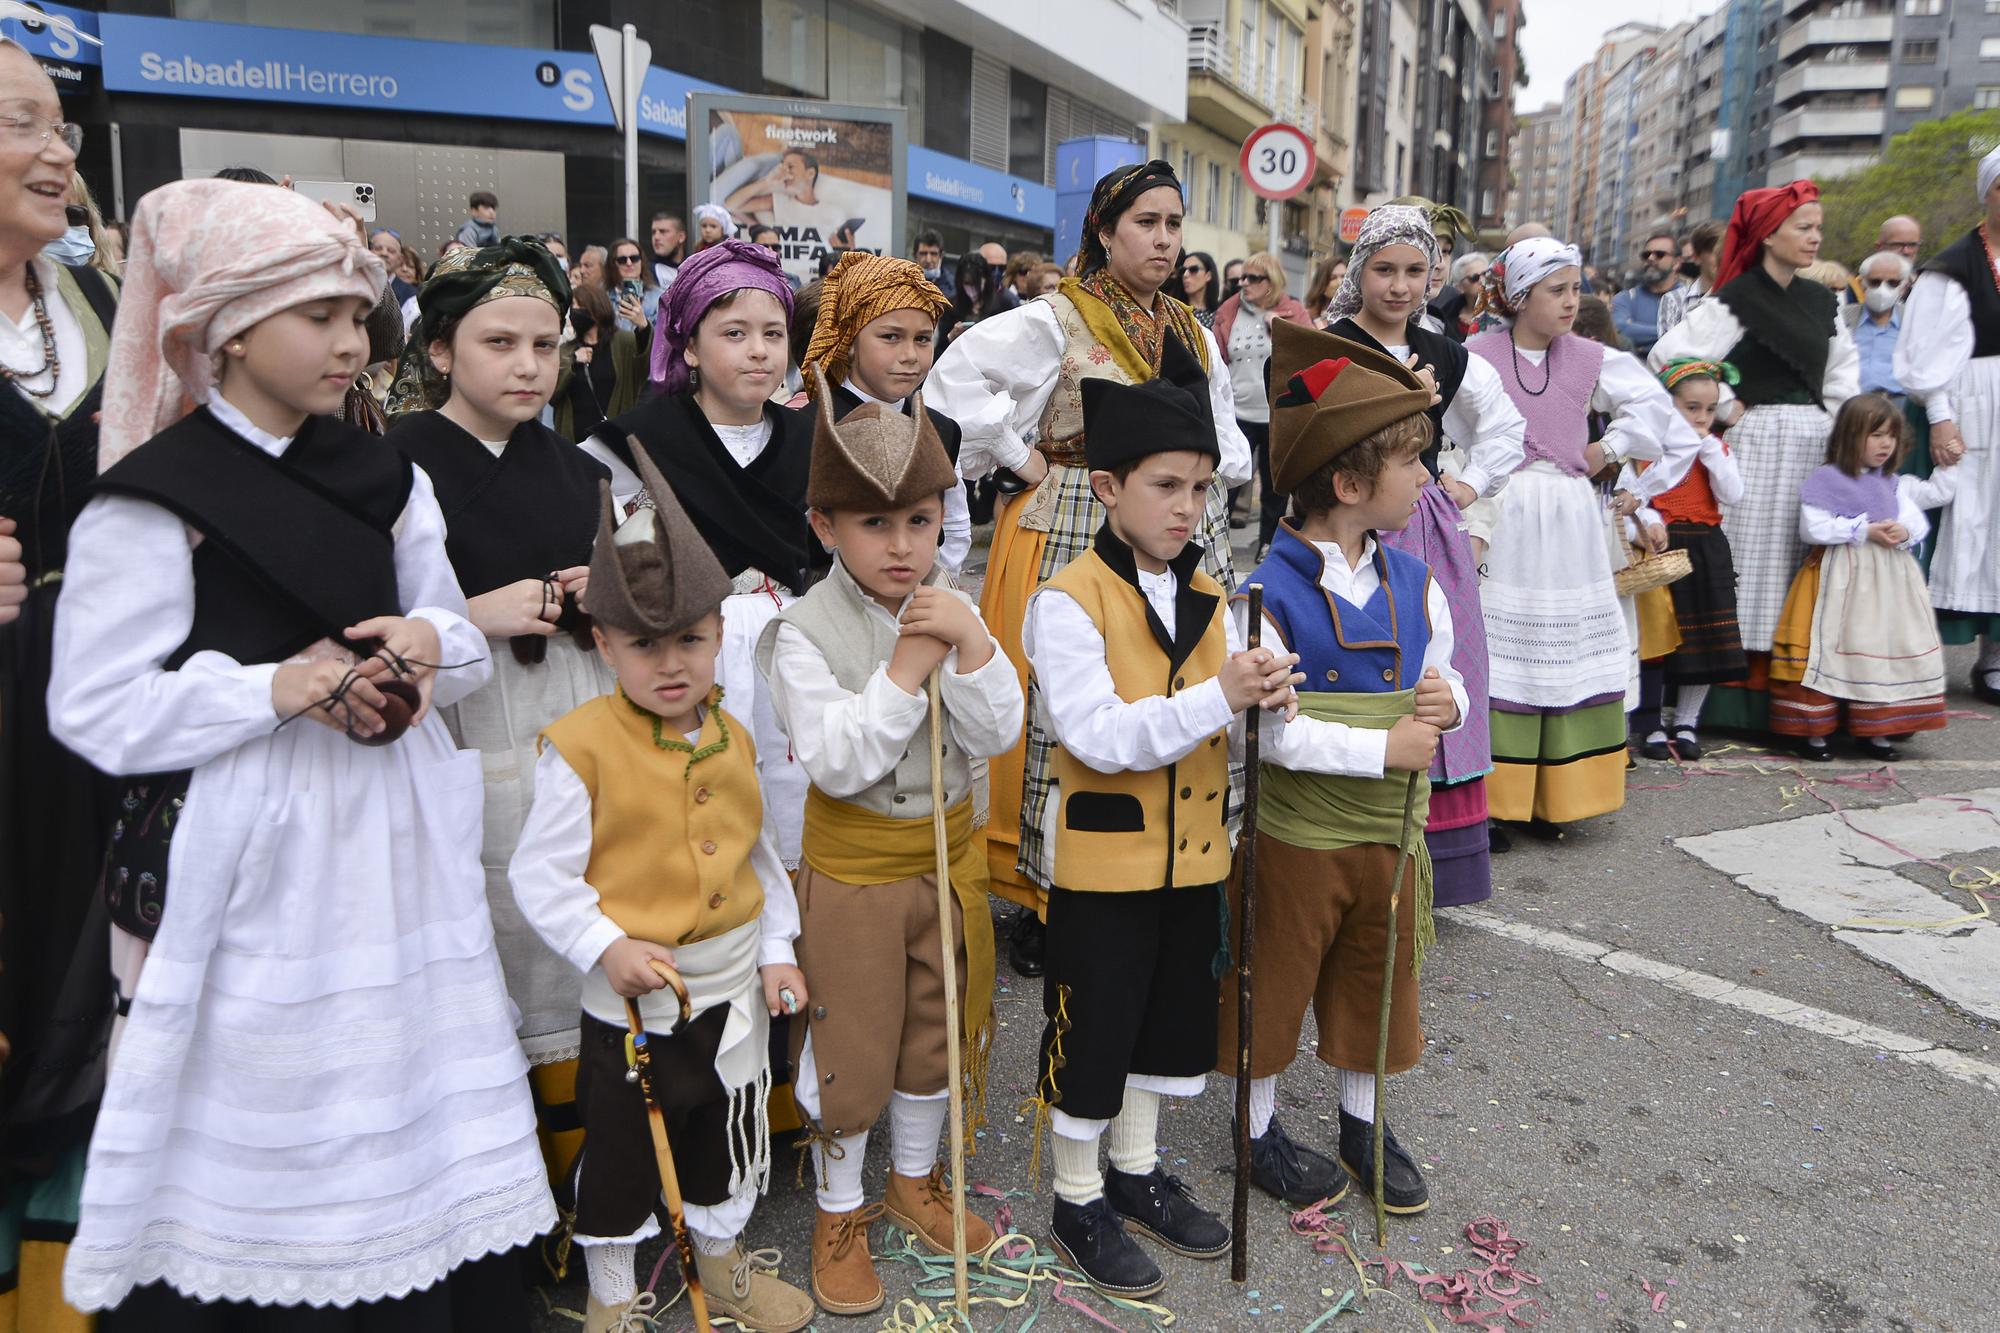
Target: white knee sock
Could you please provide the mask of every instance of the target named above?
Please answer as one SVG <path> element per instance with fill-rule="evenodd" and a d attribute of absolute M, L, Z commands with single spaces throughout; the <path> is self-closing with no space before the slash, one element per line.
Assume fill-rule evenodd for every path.
<path fill-rule="evenodd" d="M 1691 685 L 1684 684 L 1679 687 L 1679 694 L 1675 706 L 1675 725 L 1679 728 L 1698 730 L 1701 711 L 1711 687 L 1707 684 Z"/>
<path fill-rule="evenodd" d="M 1148 1174 L 1157 1166 L 1157 1125 L 1160 1099 L 1158 1094 L 1129 1087 L 1124 1090 L 1123 1108 L 1110 1124 L 1107 1144 L 1110 1163 L 1115 1169 L 1130 1174 Z"/>
<path fill-rule="evenodd" d="M 927 1177 L 938 1161 L 941 1136 L 949 1109 L 948 1093 L 941 1093 L 928 1097 L 919 1097 L 894 1091 L 890 1103 L 892 1140 L 891 1149 L 893 1169 L 897 1174 L 909 1177 Z"/>
<path fill-rule="evenodd" d="M 725 1256 L 731 1253 L 736 1243 L 736 1237 L 722 1238 L 714 1238 L 691 1229 L 691 1234 L 697 1250 L 702 1254 L 711 1258 Z"/>
<path fill-rule="evenodd" d="M 636 1243 L 612 1243 L 584 1246 L 589 1292 L 603 1305 L 614 1306 L 631 1301 L 637 1294 L 635 1269 Z"/>
<path fill-rule="evenodd" d="M 1103 1196 L 1103 1179 L 1098 1163 L 1098 1143 L 1095 1138 L 1078 1139 L 1052 1134 L 1054 1170 L 1054 1189 L 1058 1198 L 1077 1205 L 1089 1203 Z"/>
<path fill-rule="evenodd" d="M 863 1132 L 844 1139 L 843 1156 L 829 1156 L 824 1145 L 816 1142 L 813 1148 L 814 1168 L 819 1174 L 817 1194 L 818 1208 L 829 1213 L 845 1213 L 861 1207 L 864 1202 L 862 1175 L 868 1134 Z"/>
<path fill-rule="evenodd" d="M 1372 1122 L 1375 1111 L 1376 1095 L 1376 1080 L 1372 1072 L 1340 1070 L 1340 1108 L 1350 1116 Z"/>
<path fill-rule="evenodd" d="M 1249 1092 L 1250 1116 L 1250 1130 L 1252 1138 L 1261 1138 L 1268 1130 L 1274 1116 L 1277 1079 L 1275 1075 L 1251 1080 Z"/>

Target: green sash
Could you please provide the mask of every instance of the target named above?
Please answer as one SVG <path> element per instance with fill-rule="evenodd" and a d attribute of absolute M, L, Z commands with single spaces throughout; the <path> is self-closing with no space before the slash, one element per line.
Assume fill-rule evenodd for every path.
<path fill-rule="evenodd" d="M 1295 771 L 1267 763 L 1261 766 L 1258 830 L 1292 846 L 1320 850 L 1335 850 L 1362 844 L 1401 845 L 1408 773 L 1391 769 L 1378 779 Z M 1298 693 L 1301 717 L 1385 731 L 1414 710 L 1414 689 L 1387 693 Z M 1430 793 L 1429 775 L 1419 775 L 1408 850 L 1415 873 L 1416 971 L 1420 976 L 1422 962 L 1435 938 L 1432 863 L 1422 834 L 1427 821 Z"/>

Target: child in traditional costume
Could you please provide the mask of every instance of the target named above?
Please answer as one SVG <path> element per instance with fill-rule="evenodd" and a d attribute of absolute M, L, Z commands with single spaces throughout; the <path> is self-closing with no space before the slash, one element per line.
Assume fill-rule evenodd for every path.
<path fill-rule="evenodd" d="M 482 861 L 495 934 L 540 1110 L 544 1152 L 560 1196 L 579 1142 L 574 1120 L 579 974 L 526 923 L 508 885 L 508 867 L 533 795 L 537 739 L 543 727 L 610 688 L 610 672 L 592 646 L 581 605 L 605 468 L 538 420 L 555 384 L 556 348 L 571 288 L 550 252 L 528 237 L 510 237 L 493 247 L 457 250 L 440 263 L 418 293 L 420 314 L 391 388 L 392 442 L 431 479 L 447 525 L 446 549 L 493 668 L 491 683 L 440 713 L 459 746 L 481 752 L 486 778 Z"/>
<path fill-rule="evenodd" d="M 832 391 L 836 420 L 867 402 L 882 403 L 904 413 L 930 371 L 936 348 L 937 322 L 951 304 L 912 261 L 849 250 L 821 282 L 809 342 L 800 367 L 819 364 Z M 946 492 L 939 560 L 955 577 L 970 550 L 972 529 L 964 480 Z M 961 433 L 959 424 L 933 406 L 925 407 L 935 432 L 955 464 L 960 452 Z"/>
<path fill-rule="evenodd" d="M 1044 728 L 1056 744 L 1044 836 L 1053 852 L 1044 989 L 1045 1025 L 1036 1096 L 1038 1150 L 1042 1118 L 1053 1132 L 1055 1192 L 1052 1229 L 1057 1248 L 1097 1286 L 1118 1295 L 1148 1295 L 1165 1284 L 1158 1265 L 1125 1233 L 1126 1222 L 1178 1254 L 1213 1259 L 1229 1249 L 1230 1229 L 1157 1161 L 1160 1098 L 1199 1095 L 1212 1060 L 1221 951 L 1220 900 L 1231 856 L 1229 773 L 1237 713 L 1256 705 L 1283 709 L 1291 701 L 1291 656 L 1279 650 L 1238 651 L 1220 584 L 1200 569 L 1205 554 L 1194 536 L 1215 489 L 1216 428 L 1206 372 L 1179 345 L 1169 345 L 1157 376 L 1137 386 L 1086 378 L 1082 391 L 1089 480 L 1106 516 L 1091 549 L 1056 573 L 1029 601 L 1022 639 L 1037 681 Z M 1098 1170 L 1098 1142 L 1109 1128 L 1110 1172 Z"/>
<path fill-rule="evenodd" d="M 1449 600 L 1418 558 L 1377 540 L 1422 515 L 1433 389 L 1405 365 L 1374 347 L 1305 329 L 1275 346 L 1271 365 L 1274 467 L 1295 508 L 1251 582 L 1264 584 L 1263 640 L 1297 654 L 1304 682 L 1298 719 L 1265 729 L 1256 847 L 1258 907 L 1250 1093 L 1253 1183 L 1295 1206 L 1342 1195 L 1352 1174 L 1372 1193 L 1376 1047 L 1385 966 L 1384 942 L 1411 774 L 1428 774 L 1440 734 L 1463 724 L 1469 706 L 1464 683 L 1452 665 L 1455 619 Z M 1413 1067 L 1424 1049 L 1416 977 L 1434 933 L 1432 864 L 1422 833 L 1429 792 L 1428 776 L 1416 780 L 1408 878 L 1398 908 L 1399 935 L 1386 1070 L 1394 1074 Z M 1308 1007 L 1316 1018 L 1319 1059 L 1340 1072 L 1338 1155 L 1345 1168 L 1291 1140 L 1274 1116 L 1278 1075 L 1295 1060 Z M 1409 1215 L 1429 1206 L 1423 1174 L 1384 1125 L 1384 1196 L 1389 1210 Z M 1217 1067 L 1234 1071 L 1239 1042 L 1235 982 L 1225 976 Z M 1231 880 L 1231 912 L 1240 911 L 1240 880 Z"/>
<path fill-rule="evenodd" d="M 585 1248 L 590 1281 L 587 1333 L 632 1327 L 657 1309 L 653 1293 L 636 1291 L 634 1260 L 638 1243 L 657 1233 L 661 1184 L 640 1089 L 628 1079 L 626 999 L 638 1000 L 700 1274 L 712 1310 L 759 1330 L 797 1330 L 812 1320 L 811 1300 L 770 1273 L 777 1260 L 767 1251 L 746 1254 L 739 1239 L 769 1172 L 767 1033 L 787 989 L 801 1005 L 809 995 L 793 956 L 798 912 L 759 797 L 755 746 L 714 685 L 723 604 L 731 583 L 644 454 L 634 460 L 654 504 L 619 520 L 606 484 L 588 577 L 593 636 L 618 685 L 548 726 L 536 770 L 534 801 L 510 870 L 522 913 L 548 944 L 583 975 L 577 1102 L 586 1135 L 576 1181 L 575 1243 Z M 655 958 L 678 969 L 693 1001 L 693 1019 L 683 1028 L 674 996 L 651 968 Z"/>
<path fill-rule="evenodd" d="M 1439 399 L 1428 408 L 1434 439 L 1422 458 L 1434 481 L 1423 491 L 1418 514 L 1405 527 L 1380 534 L 1383 543 L 1408 553 L 1427 566 L 1452 608 L 1454 668 L 1467 687 L 1467 706 L 1461 725 L 1441 740 L 1431 774 L 1431 801 L 1425 834 L 1434 870 L 1437 903 L 1449 906 L 1484 901 L 1492 892 L 1486 777 L 1492 767 L 1487 694 L 1488 663 L 1479 589 L 1479 563 L 1469 525 L 1475 506 L 1489 509 L 1522 462 L 1525 424 L 1490 362 L 1470 356 L 1461 343 L 1418 322 L 1426 281 L 1440 257 L 1439 224 L 1420 207 L 1388 204 L 1370 212 L 1328 311 L 1330 332 L 1431 372 Z"/>
<path fill-rule="evenodd" d="M 953 1250 L 952 1212 L 937 1155 L 948 1106 L 947 1042 L 962 1042 L 969 1125 L 976 1121 L 990 1031 L 993 948 L 984 864 L 972 832 L 972 762 L 1000 751 L 1019 733 L 1023 703 L 1018 679 L 966 596 L 952 588 L 937 562 L 944 494 L 958 484 L 956 474 L 917 393 L 908 416 L 883 403 L 864 404 L 836 423 L 830 386 L 816 364 L 807 368 L 817 401 L 810 491 L 812 527 L 834 556 L 831 573 L 766 627 L 757 654 L 778 716 L 811 783 L 797 888 L 802 921 L 798 955 L 814 994 L 806 1023 L 794 1027 L 797 1103 L 806 1120 L 819 1195 L 812 1256 L 813 1295 L 831 1313 L 856 1314 L 878 1309 L 885 1295 L 867 1248 L 869 1224 L 885 1215 L 937 1253 Z M 943 708 L 942 783 L 954 905 L 948 921 L 939 919 L 930 724 L 924 685 L 935 671 Z M 870 1131 L 886 1106 L 891 1120 L 891 1172 L 883 1203 L 864 1206 L 863 1160 Z M 947 1031 L 943 950 L 953 945 L 962 1027 Z M 985 1221 L 967 1214 L 967 1249 L 982 1252 L 995 1237 Z"/>
<path fill-rule="evenodd" d="M 1654 497 L 1649 508 L 1664 522 L 1667 549 L 1687 551 L 1692 572 L 1665 588 L 1672 601 L 1679 642 L 1660 664 L 1663 704 L 1657 729 L 1648 729 L 1641 751 L 1649 759 L 1700 758 L 1699 724 L 1710 685 L 1742 678 L 1747 664 L 1737 624 L 1734 565 L 1727 536 L 1722 529 L 1722 506 L 1738 503 L 1743 493 L 1742 478 L 1729 448 L 1712 430 L 1723 385 L 1736 382 L 1736 371 L 1727 363 L 1683 358 L 1659 374 L 1676 407 L 1700 439 L 1698 455 L 1680 482 Z"/>
<path fill-rule="evenodd" d="M 1632 634 L 1614 587 L 1606 509 L 1591 478 L 1627 459 L 1693 458 L 1699 442 L 1653 376 L 1635 358 L 1570 332 L 1578 307 L 1582 259 L 1575 247 L 1541 236 L 1517 242 L 1497 259 L 1486 275 L 1486 299 L 1507 325 L 1469 339 L 1466 350 L 1491 364 L 1526 423 L 1526 463 L 1505 489 L 1480 591 L 1491 670 L 1491 732 L 1495 769 L 1486 786 L 1495 819 L 1533 823 L 1544 831 L 1623 806 L 1627 697 L 1637 686 Z M 1637 478 L 1641 500 L 1679 480 L 1670 468 L 1655 468 Z M 1601 440 L 1588 439 L 1593 411 L 1611 418 Z"/>
<path fill-rule="evenodd" d="M 487 641 L 467 619 L 430 480 L 388 443 L 330 418 L 367 354 L 364 321 L 385 276 L 350 224 L 288 191 L 215 179 L 170 183 L 140 201 L 107 379 L 99 492 L 77 521 L 66 571 L 50 696 L 58 736 L 104 771 L 124 775 L 184 769 L 184 804 L 164 829 L 129 822 L 121 836 L 156 851 L 170 905 L 125 883 L 121 900 L 150 903 L 151 948 L 130 928 L 115 935 L 114 958 L 131 1003 L 92 1145 L 65 1294 L 81 1310 L 115 1309 L 105 1326 L 164 1330 L 238 1327 L 242 1304 L 296 1306 L 292 1327 L 335 1330 L 527 1327 L 520 1285 L 480 1258 L 524 1244 L 556 1222 L 479 865 L 482 781 L 479 757 L 459 751 L 434 708 L 454 704 L 488 680 Z M 464 1302 L 484 1292 L 490 1308 L 471 1315 Z"/>
<path fill-rule="evenodd" d="M 1235 421 L 1228 368 L 1213 338 L 1185 303 L 1161 289 L 1176 273 L 1184 208 L 1180 182 L 1168 162 L 1156 161 L 1117 168 L 1097 181 L 1085 219 L 1079 259 L 1082 277 L 1064 280 L 1058 291 L 978 323 L 952 341 L 927 382 L 927 399 L 965 430 L 958 471 L 971 480 L 1008 469 L 982 591 L 981 614 L 1014 664 L 1031 701 L 1025 735 L 992 763 L 988 858 L 994 892 L 1023 906 L 1015 920 L 1009 960 L 1023 976 L 1041 975 L 1044 914 L 1053 856 L 1041 833 L 1053 771 L 1054 741 L 1043 728 L 1032 698 L 1045 685 L 1032 682 L 1020 638 L 1027 600 L 1043 582 L 1089 550 L 1103 514 L 1089 481 L 1081 387 L 1091 379 L 1131 385 L 1157 376 L 1170 343 L 1206 370 L 1222 487 L 1211 493 L 1197 535 L 1206 573 L 1226 590 L 1235 587 L 1224 491 L 1250 480 L 1251 448 Z"/>
<path fill-rule="evenodd" d="M 1896 474 L 1909 445 L 1909 427 L 1901 411 L 1883 394 L 1861 394 L 1845 402 L 1835 420 L 1824 465 L 1809 475 L 1801 487 L 1798 532 L 1810 549 L 1788 595 L 1772 649 L 1770 722 L 1773 733 L 1797 739 L 1808 758 L 1828 759 L 1827 737 L 1843 727 L 1871 758 L 1889 761 L 1899 757 L 1893 741 L 1945 726 L 1942 650 L 1923 577 L 1912 551 L 1930 532 L 1924 510 L 1951 504 L 1961 475 L 1956 467 L 1941 468 L 1928 479 Z"/>

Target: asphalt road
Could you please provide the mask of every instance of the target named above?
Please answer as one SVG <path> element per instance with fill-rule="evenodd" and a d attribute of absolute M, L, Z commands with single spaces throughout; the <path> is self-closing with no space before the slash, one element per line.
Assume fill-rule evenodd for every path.
<path fill-rule="evenodd" d="M 2000 1061 L 1988 1023 L 1867 956 L 1829 924 L 1780 907 L 1675 843 L 1698 835 L 1890 805 L 1959 808 L 1927 798 L 2000 784 L 2000 715 L 1964 695 L 1968 653 L 1952 652 L 1952 727 L 1912 745 L 1892 777 L 1859 760 L 1805 767 L 1746 746 L 1719 748 L 1694 768 L 1641 763 L 1623 811 L 1579 826 L 1557 845 L 1525 841 L 1495 862 L 1496 896 L 1484 908 L 1443 913 L 1422 986 L 1427 1058 L 1388 1087 L 1388 1117 L 1427 1170 L 1434 1203 L 1428 1215 L 1392 1222 L 1387 1257 L 1445 1273 L 1475 1262 L 1464 1229 L 1489 1214 L 1524 1244 L 1514 1266 L 1537 1277 L 1543 1329 L 1979 1330 L 1997 1327 L 1989 1257 L 2000 1248 L 2000 1175 L 1981 1143 L 2000 1088 Z M 1226 1265 L 1159 1256 L 1171 1279 L 1160 1297 L 1176 1328 L 1306 1330 L 1358 1283 L 1355 1268 L 1291 1232 L 1285 1207 L 1252 1193 L 1249 1282 L 1231 1284 Z M 988 1128 L 968 1173 L 976 1183 L 1027 1192 L 1030 1144 L 1013 1110 L 1032 1084 L 1040 986 L 1006 976 L 1003 952 Z M 1161 1130 L 1167 1165 L 1219 1212 L 1228 1210 L 1230 1085 L 1213 1079 L 1204 1098 L 1168 1104 Z M 795 1186 L 787 1152 L 746 1240 L 784 1249 L 783 1275 L 805 1283 L 812 1194 Z M 1337 1082 L 1308 1052 L 1281 1081 L 1279 1114 L 1297 1138 L 1331 1142 Z M 2000 816 L 1987 843 L 1946 856 L 1899 844 L 1895 869 L 1976 916 L 1983 900 L 1946 880 L 1948 866 L 2000 868 Z M 1451 1326 L 1403 1279 L 1319 1328 L 1400 1330 Z M 1035 1329 L 1146 1329 L 1147 1318 L 1094 1304 L 1100 1322 L 1044 1298 Z M 1047 1182 L 1010 1204 L 1015 1227 L 1046 1243 Z M 1336 1209 L 1364 1259 L 1377 1255 L 1366 1205 L 1353 1195 Z M 1911 932 L 1916 950 L 1949 950 L 1982 922 Z M 976 1328 L 1019 1329 L 1027 1312 L 978 1309 Z M 910 1293 L 911 1269 L 884 1262 L 892 1302 Z M 882 1316 L 819 1320 L 819 1330 L 882 1328 Z M 581 1276 L 543 1299 L 580 1310 Z M 888 1170 L 879 1141 L 869 1155 L 871 1191 Z M 576 1329 L 576 1316 L 550 1312 L 537 1329 Z"/>

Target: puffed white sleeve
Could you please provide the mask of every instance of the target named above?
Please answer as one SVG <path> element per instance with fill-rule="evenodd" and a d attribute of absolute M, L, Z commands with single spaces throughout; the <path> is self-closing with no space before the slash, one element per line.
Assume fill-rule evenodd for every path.
<path fill-rule="evenodd" d="M 1700 460 L 1708 473 L 1711 489 L 1717 501 L 1724 505 L 1735 505 L 1741 501 L 1745 489 L 1741 474 L 1733 454 L 1721 438 L 1712 434 L 1703 439 Z"/>
<path fill-rule="evenodd" d="M 1445 434 L 1464 449 L 1468 461 L 1456 478 L 1485 499 L 1497 494 L 1524 461 L 1525 420 L 1507 393 L 1494 367 L 1480 356 L 1470 356 L 1458 390 L 1443 416 Z"/>
<path fill-rule="evenodd" d="M 1622 460 L 1660 460 L 1638 477 L 1638 493 L 1647 500 L 1681 482 L 1699 451 L 1700 440 L 1654 375 L 1637 358 L 1620 351 L 1607 349 L 1592 406 L 1613 416 L 1601 443 Z"/>
<path fill-rule="evenodd" d="M 1207 347 L 1211 408 L 1221 457 L 1216 470 L 1216 479 L 1224 486 L 1233 487 L 1246 483 L 1253 474 L 1254 462 L 1248 440 L 1243 434 L 1235 416 L 1235 400 L 1228 365 L 1211 330 L 1196 325 Z"/>
<path fill-rule="evenodd" d="M 1844 517 L 1817 506 L 1802 503 L 1799 521 L 1800 538 L 1809 545 L 1822 546 L 1858 545 L 1867 540 L 1868 520 L 1863 516 Z"/>
<path fill-rule="evenodd" d="M 1822 399 L 1828 414 L 1836 414 L 1846 401 L 1860 393 L 1860 368 L 1858 351 L 1851 330 L 1844 321 L 1837 320 L 1834 333 L 1829 341 L 1829 358 L 1823 382 Z"/>
<path fill-rule="evenodd" d="M 1941 273 L 1920 273 L 1906 302 L 1893 363 L 1895 375 L 1910 396 L 1924 404 L 1929 421 L 1933 424 L 1955 420 L 1955 406 L 1949 388 L 1970 359 L 1974 344 L 1969 300 L 1960 284 Z"/>
<path fill-rule="evenodd" d="M 395 560 L 400 600 L 410 618 L 431 622 L 440 637 L 441 661 L 452 668 L 435 672 L 431 700 L 436 707 L 450 706 L 489 682 L 493 670 L 488 639 L 468 620 L 467 604 L 445 547 L 446 525 L 431 482 L 421 467 L 414 467 L 412 491 L 396 527 Z"/>
<path fill-rule="evenodd" d="M 962 478 L 979 479 L 997 468 L 1016 469 L 1028 460 L 1030 438 L 1059 379 L 1065 339 L 1052 305 L 1036 300 L 981 321 L 953 340 L 931 370 L 923 389 L 925 404 L 956 420 L 962 429 L 958 469 Z"/>
<path fill-rule="evenodd" d="M 602 911 L 599 892 L 584 878 L 593 846 L 591 797 L 586 786 L 553 744 L 547 744 L 535 763 L 533 796 L 509 869 L 509 882 L 522 915 L 548 946 L 585 974 L 595 967 L 607 948 L 626 933 Z"/>
<path fill-rule="evenodd" d="M 1743 327 L 1723 300 L 1712 296 L 1692 308 L 1678 324 L 1660 336 L 1647 356 L 1647 366 L 1657 373 L 1673 360 L 1688 358 L 1722 361 L 1743 337 Z"/>
<path fill-rule="evenodd" d="M 760 966 L 796 965 L 795 941 L 800 933 L 800 919 L 793 882 L 781 858 L 773 825 L 767 820 L 751 853 L 750 865 L 762 888 L 764 901 L 760 919 Z"/>

